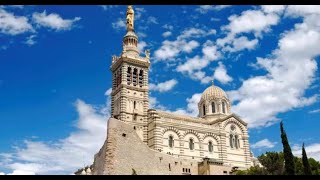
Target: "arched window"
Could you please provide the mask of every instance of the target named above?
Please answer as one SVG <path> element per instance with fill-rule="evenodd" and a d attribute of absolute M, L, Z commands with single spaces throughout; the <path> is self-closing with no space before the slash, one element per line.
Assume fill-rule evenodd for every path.
<path fill-rule="evenodd" d="M 174 145 L 174 140 L 172 135 L 170 135 L 169 138 L 169 142 L 168 143 L 170 148 L 172 148 Z"/>
<path fill-rule="evenodd" d="M 131 67 L 128 67 L 127 72 L 127 84 L 130 85 L 132 80 L 132 72 Z"/>
<path fill-rule="evenodd" d="M 240 148 L 240 143 L 239 136 L 237 134 L 235 125 L 232 124 L 230 128 L 230 147 L 233 148 L 237 149 Z"/>
<path fill-rule="evenodd" d="M 215 107 L 215 103 L 213 102 L 211 103 L 212 109 L 212 113 L 215 113 L 216 111 Z"/>
<path fill-rule="evenodd" d="M 203 104 L 203 115 L 205 116 L 206 115 L 206 111 L 205 104 Z"/>
<path fill-rule="evenodd" d="M 136 86 L 137 84 L 137 71 L 139 71 L 135 68 L 134 67 L 133 74 L 133 85 Z"/>
<path fill-rule="evenodd" d="M 235 148 L 238 149 L 238 135 L 235 135 Z"/>
<path fill-rule="evenodd" d="M 230 147 L 233 148 L 233 141 L 232 143 L 233 135 L 231 133 L 229 139 L 230 143 Z"/>
<path fill-rule="evenodd" d="M 213 145 L 211 141 L 209 141 L 208 146 L 208 150 L 209 152 L 213 152 Z"/>
<path fill-rule="evenodd" d="M 222 111 L 225 115 L 226 111 L 225 102 L 222 102 Z"/>
<path fill-rule="evenodd" d="M 143 85 L 143 70 L 140 70 L 139 77 L 139 86 L 142 87 Z"/>
<path fill-rule="evenodd" d="M 189 139 L 189 149 L 192 150 L 194 149 L 194 140 L 193 139 Z"/>

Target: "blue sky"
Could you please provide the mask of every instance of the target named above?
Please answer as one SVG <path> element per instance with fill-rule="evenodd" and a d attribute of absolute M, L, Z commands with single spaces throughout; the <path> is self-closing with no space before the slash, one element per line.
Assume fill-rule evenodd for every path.
<path fill-rule="evenodd" d="M 195 116 L 199 113 L 196 106 L 202 93 L 211 83 L 212 78 L 215 84 L 225 90 L 233 104 L 232 111 L 241 116 L 249 125 L 249 131 L 251 148 L 256 156 L 266 151 L 281 151 L 282 147 L 279 131 L 279 121 L 283 120 L 294 155 L 299 155 L 302 143 L 305 142 L 308 155 L 320 161 L 320 140 L 318 133 L 320 125 L 319 78 L 320 30 L 319 26 L 320 6 L 165 6 L 135 5 L 135 30 L 139 37 L 139 46 L 142 56 L 145 49 L 151 49 L 151 66 L 149 78 L 150 88 L 150 107 Z M 106 135 L 106 122 L 110 113 L 111 55 L 120 55 L 122 41 L 125 31 L 125 18 L 126 6 L 97 6 L 51 6 L 0 6 L 0 118 L 2 123 L 0 133 L 0 174 L 70 174 L 79 168 L 92 163 L 93 156 L 102 145 Z"/>

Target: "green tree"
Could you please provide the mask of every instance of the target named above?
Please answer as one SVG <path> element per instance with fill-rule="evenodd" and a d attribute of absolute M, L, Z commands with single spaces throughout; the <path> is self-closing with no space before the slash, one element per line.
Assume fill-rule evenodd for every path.
<path fill-rule="evenodd" d="M 309 163 L 306 152 L 304 147 L 304 143 L 303 142 L 302 151 L 302 159 L 304 170 L 304 174 L 307 175 L 312 175 L 312 173 Z"/>
<path fill-rule="evenodd" d="M 238 170 L 236 173 L 236 175 L 266 175 L 268 174 L 265 168 L 257 166 L 253 166 L 248 169 L 246 170 Z"/>
<path fill-rule="evenodd" d="M 304 170 L 302 160 L 300 157 L 294 157 L 295 165 L 295 174 L 298 175 L 304 175 Z"/>
<path fill-rule="evenodd" d="M 259 161 L 265 168 L 267 172 L 267 174 L 274 175 L 282 175 L 284 171 L 284 162 L 283 153 L 273 152 L 266 152 L 266 153 L 259 156 L 258 159 Z"/>
<path fill-rule="evenodd" d="M 313 158 L 309 158 L 309 162 L 312 172 L 313 175 L 320 175 L 320 163 L 314 159 Z"/>
<path fill-rule="evenodd" d="M 292 153 L 291 148 L 288 141 L 286 133 L 283 127 L 283 123 L 282 120 L 280 124 L 281 136 L 283 146 L 283 150 L 285 163 L 285 174 L 288 175 L 294 175 L 295 173 L 295 168 L 294 157 Z"/>

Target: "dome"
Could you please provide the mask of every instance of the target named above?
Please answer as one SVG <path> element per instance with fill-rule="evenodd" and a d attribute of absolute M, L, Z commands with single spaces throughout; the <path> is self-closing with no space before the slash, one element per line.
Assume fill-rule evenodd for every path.
<path fill-rule="evenodd" d="M 201 100 L 199 101 L 208 100 L 209 100 L 213 98 L 219 98 L 219 99 L 224 97 L 224 98 L 228 99 L 228 98 L 224 90 L 223 90 L 219 87 L 213 85 L 209 87 L 202 93 Z"/>

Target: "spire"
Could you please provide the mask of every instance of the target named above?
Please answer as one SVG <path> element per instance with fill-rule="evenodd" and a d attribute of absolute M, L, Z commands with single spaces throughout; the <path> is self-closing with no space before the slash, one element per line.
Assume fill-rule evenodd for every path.
<path fill-rule="evenodd" d="M 127 31 L 134 31 L 134 11 L 132 7 L 132 5 L 129 5 L 127 9 L 126 18 L 126 23 Z"/>
<path fill-rule="evenodd" d="M 212 80 L 211 83 L 212 81 L 212 86 L 214 86 L 214 79 L 212 79 Z"/>
<path fill-rule="evenodd" d="M 123 50 L 122 55 L 127 55 L 135 57 L 139 56 L 138 42 L 138 38 L 134 31 L 134 11 L 131 5 L 129 5 L 127 9 L 126 16 L 126 24 L 127 32 L 123 39 Z"/>

